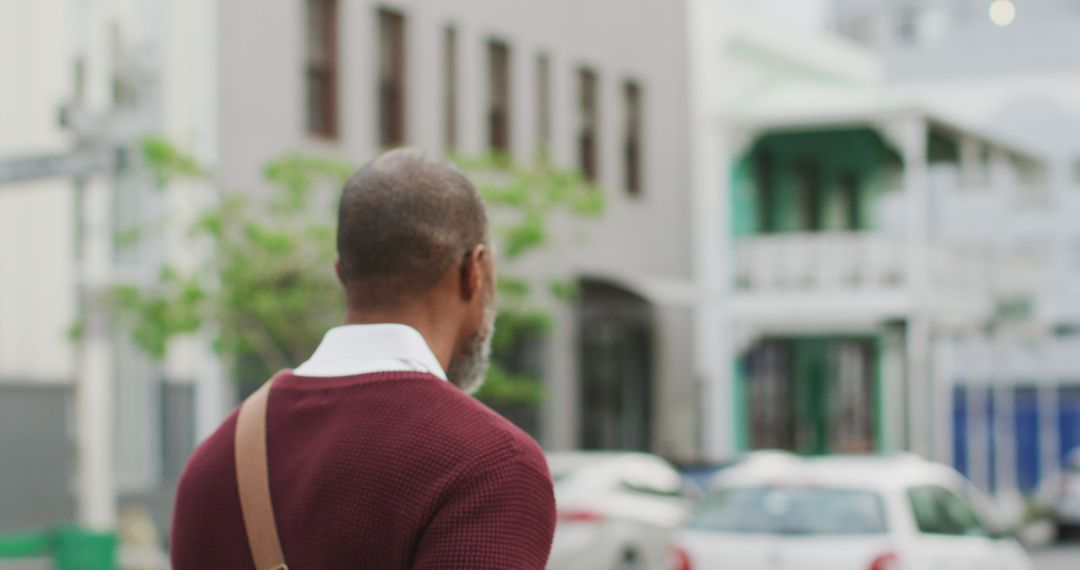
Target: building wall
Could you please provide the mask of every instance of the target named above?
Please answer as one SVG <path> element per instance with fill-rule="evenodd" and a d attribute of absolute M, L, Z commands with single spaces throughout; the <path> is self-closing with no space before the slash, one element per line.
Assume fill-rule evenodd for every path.
<path fill-rule="evenodd" d="M 549 56 L 551 68 L 551 155 L 559 166 L 575 167 L 579 67 L 595 69 L 599 81 L 600 121 L 598 181 L 609 205 L 602 219 L 593 224 L 556 219 L 552 232 L 560 245 L 522 261 L 516 271 L 533 276 L 572 278 L 586 274 L 629 282 L 630 276 L 663 281 L 688 282 L 692 274 L 689 219 L 686 52 L 682 4 L 651 0 L 578 2 L 571 0 L 540 2 L 480 0 L 411 0 L 339 2 L 339 135 L 336 141 L 318 140 L 305 133 L 303 80 L 304 3 L 297 0 L 252 0 L 220 3 L 218 183 L 225 189 L 257 189 L 263 164 L 280 154 L 297 150 L 329 153 L 359 165 L 377 154 L 377 9 L 386 6 L 406 16 L 407 144 L 443 151 L 442 33 L 447 25 L 457 29 L 459 153 L 469 155 L 486 151 L 487 42 L 494 38 L 509 44 L 511 55 L 511 150 L 517 161 L 528 161 L 539 148 L 536 59 L 541 53 Z M 545 412 L 546 444 L 555 447 L 576 446 L 574 314 L 558 308 L 549 350 L 548 388 L 552 403 Z M 691 324 L 685 308 L 662 307 L 664 333 L 655 376 L 662 402 L 690 403 L 685 387 L 694 387 L 687 354 Z M 623 186 L 621 149 L 623 128 L 622 81 L 637 80 L 645 90 L 643 195 L 631 198 Z M 668 413 L 657 439 L 682 450 L 694 438 L 692 426 Z"/>
<path fill-rule="evenodd" d="M 627 2 L 496 2 L 491 0 L 340 2 L 340 138 L 334 144 L 305 135 L 302 73 L 303 3 L 295 0 L 273 0 L 251 10 L 252 2 L 232 2 L 221 5 L 220 128 L 221 166 L 216 173 L 223 187 L 244 189 L 258 184 L 262 166 L 270 159 L 290 150 L 328 151 L 360 165 L 377 153 L 376 92 L 376 11 L 381 5 L 399 10 L 407 17 L 407 143 L 442 151 L 442 29 L 449 24 L 458 28 L 461 152 L 468 155 L 484 151 L 484 117 L 486 101 L 485 42 L 493 37 L 506 40 L 512 50 L 512 138 L 514 155 L 520 160 L 531 158 L 537 147 L 535 85 L 536 56 L 546 53 L 552 59 L 553 155 L 562 166 L 575 165 L 576 70 L 583 65 L 598 70 L 601 102 L 600 182 L 610 200 L 610 210 L 573 258 L 577 264 L 601 262 L 605 267 L 632 268 L 672 276 L 689 276 L 689 235 L 685 232 L 636 232 L 640 227 L 676 228 L 686 215 L 686 120 L 681 9 L 659 9 L 657 0 Z M 629 198 L 621 185 L 621 81 L 638 79 L 645 88 L 645 192 L 640 199 Z M 618 27 L 605 25 L 616 10 L 620 15 Z"/>
<path fill-rule="evenodd" d="M 74 265 L 74 202 L 70 185 L 66 180 L 52 179 L 0 186 L 0 381 L 66 381 L 72 373 L 73 346 L 66 333 L 75 322 Z M 65 0 L 48 0 L 40 2 L 6 2 L 0 5 L 0 86 L 0 153 L 0 157 L 60 152 L 67 149 L 67 138 L 57 122 L 59 103 L 71 92 L 72 66 L 69 54 L 73 24 Z"/>

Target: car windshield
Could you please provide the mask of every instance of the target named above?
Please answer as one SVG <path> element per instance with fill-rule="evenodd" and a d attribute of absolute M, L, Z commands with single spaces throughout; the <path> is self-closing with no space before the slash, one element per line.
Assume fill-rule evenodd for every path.
<path fill-rule="evenodd" d="M 691 527 L 703 530 L 740 533 L 803 535 L 861 535 L 886 533 L 886 527 L 883 504 L 878 493 L 862 490 L 801 486 L 762 486 L 758 487 L 733 487 L 714 490 L 697 509 L 690 522 Z"/>

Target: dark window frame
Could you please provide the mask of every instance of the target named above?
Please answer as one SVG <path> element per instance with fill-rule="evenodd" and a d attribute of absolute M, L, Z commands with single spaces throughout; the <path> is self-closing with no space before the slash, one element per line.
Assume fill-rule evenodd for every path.
<path fill-rule="evenodd" d="M 407 139 L 407 73 L 408 69 L 407 62 L 408 55 L 407 44 L 407 19 L 403 13 L 386 8 L 377 9 L 378 19 L 377 49 L 378 57 L 378 90 L 377 107 L 379 130 L 378 134 L 380 146 L 388 148 L 404 145 Z"/>
<path fill-rule="evenodd" d="M 644 155 L 643 151 L 644 109 L 644 90 L 640 82 L 632 78 L 623 82 L 624 111 L 625 115 L 623 150 L 624 170 L 623 175 L 625 188 L 628 194 L 633 197 L 641 197 L 644 193 L 644 173 L 643 169 Z"/>
<path fill-rule="evenodd" d="M 819 164 L 812 160 L 801 160 L 796 167 L 799 212 L 798 227 L 796 231 L 811 233 L 822 232 L 824 223 L 823 208 L 823 181 L 822 172 Z"/>
<path fill-rule="evenodd" d="M 305 32 L 310 35 L 306 38 L 304 62 L 305 82 L 306 128 L 308 133 L 329 139 L 337 139 L 339 132 L 339 85 L 338 58 L 339 46 L 338 38 L 339 6 L 338 0 L 305 0 Z M 311 49 L 315 41 L 310 36 L 313 29 L 318 29 L 323 33 L 318 39 L 319 51 L 317 54 Z M 323 20 L 316 24 L 310 21 L 312 17 L 318 17 Z"/>
<path fill-rule="evenodd" d="M 860 184 L 858 177 L 854 174 L 849 173 L 841 176 L 838 185 L 844 205 L 845 211 L 845 217 L 844 221 L 845 229 L 849 231 L 859 231 L 862 227 L 862 200 Z"/>
<path fill-rule="evenodd" d="M 488 89 L 487 104 L 487 141 L 489 150 L 500 155 L 509 155 L 512 151 L 512 101 L 513 85 L 512 80 L 513 56 L 512 48 L 507 41 L 492 37 L 487 43 Z"/>
<path fill-rule="evenodd" d="M 551 77 L 551 59 L 545 52 L 537 56 L 536 62 L 537 84 L 537 133 L 539 149 L 543 152 L 549 152 L 552 140 Z"/>
<path fill-rule="evenodd" d="M 772 152 L 767 149 L 759 149 L 753 155 L 755 183 L 757 189 L 758 231 L 764 234 L 775 233 L 778 229 L 776 212 L 775 171 L 775 162 Z"/>
<path fill-rule="evenodd" d="M 594 183 L 598 181 L 600 170 L 600 140 L 599 78 L 594 68 L 583 66 L 578 68 L 578 109 L 579 121 L 577 137 L 578 149 L 578 166 L 587 181 Z"/>
<path fill-rule="evenodd" d="M 452 25 L 444 27 L 443 36 L 443 104 L 444 122 L 443 127 L 444 147 L 449 153 L 457 150 L 459 143 L 458 104 L 458 35 L 456 27 Z"/>

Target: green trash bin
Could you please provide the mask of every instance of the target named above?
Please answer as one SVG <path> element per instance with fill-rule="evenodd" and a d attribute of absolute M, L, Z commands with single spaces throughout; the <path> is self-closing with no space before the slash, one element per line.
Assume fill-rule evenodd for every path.
<path fill-rule="evenodd" d="M 115 570 L 116 566 L 117 538 L 116 534 L 111 532 L 94 532 L 72 526 L 56 528 L 53 534 L 54 544 L 54 570 Z"/>

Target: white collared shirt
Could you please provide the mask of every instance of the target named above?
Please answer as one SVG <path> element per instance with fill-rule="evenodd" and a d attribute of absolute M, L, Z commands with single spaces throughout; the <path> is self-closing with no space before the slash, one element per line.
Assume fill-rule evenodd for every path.
<path fill-rule="evenodd" d="M 315 377 L 333 377 L 348 376 L 378 372 L 401 371 L 412 371 L 425 372 L 447 380 L 445 372 L 423 337 L 417 330 L 407 325 L 387 323 L 388 324 L 344 325 L 329 330 L 311 357 L 292 372 L 298 376 Z"/>

